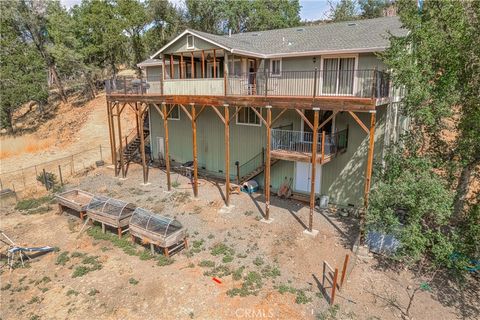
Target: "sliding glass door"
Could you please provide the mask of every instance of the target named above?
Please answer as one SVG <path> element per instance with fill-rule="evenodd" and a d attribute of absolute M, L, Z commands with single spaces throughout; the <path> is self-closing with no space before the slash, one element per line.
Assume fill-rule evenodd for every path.
<path fill-rule="evenodd" d="M 321 91 L 323 95 L 353 95 L 354 86 L 355 64 L 355 58 L 323 58 L 322 83 L 322 89 Z"/>

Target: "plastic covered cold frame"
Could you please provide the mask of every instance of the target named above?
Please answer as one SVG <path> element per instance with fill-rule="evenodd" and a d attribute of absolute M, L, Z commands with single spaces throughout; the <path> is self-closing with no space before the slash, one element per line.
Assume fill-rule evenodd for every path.
<path fill-rule="evenodd" d="M 120 228 L 128 226 L 129 221 L 132 214 L 136 208 L 134 204 L 112 198 L 101 196 L 95 195 L 90 202 L 87 207 L 87 214 L 92 220 L 100 222 L 113 227 Z"/>
<path fill-rule="evenodd" d="M 136 208 L 131 217 L 129 229 L 131 234 L 136 237 L 147 240 L 152 243 L 164 248 L 168 248 L 185 240 L 186 233 L 185 230 L 179 221 L 174 219 L 163 216 L 161 216 L 142 208 Z"/>

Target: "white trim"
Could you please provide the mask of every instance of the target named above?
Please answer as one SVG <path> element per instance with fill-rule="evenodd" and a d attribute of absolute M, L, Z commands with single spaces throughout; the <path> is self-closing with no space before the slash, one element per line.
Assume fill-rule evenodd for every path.
<path fill-rule="evenodd" d="M 274 58 L 269 60 L 270 62 L 270 76 L 273 77 L 281 77 L 282 73 L 282 58 Z M 280 69 L 278 74 L 275 74 L 271 71 L 273 71 L 273 61 L 279 61 L 280 65 Z"/>
<path fill-rule="evenodd" d="M 219 47 L 226 50 L 231 52 L 231 49 L 216 42 L 204 37 L 197 34 L 188 29 L 186 29 L 186 30 L 164 46 L 150 57 L 152 60 L 156 56 L 161 53 L 186 34 L 190 34 L 195 36 L 203 40 Z"/>
<path fill-rule="evenodd" d="M 261 127 L 262 125 L 262 121 L 258 116 L 255 112 L 255 115 L 258 118 L 259 122 L 258 124 L 250 123 L 239 123 L 238 120 L 238 116 L 240 111 L 236 113 L 236 125 L 243 126 L 250 126 Z M 256 107 L 260 110 L 256 110 L 261 114 L 262 114 L 262 108 L 260 107 Z M 254 108 L 252 107 L 245 107 L 241 108 L 244 110 L 248 110 L 248 108 Z"/>
<path fill-rule="evenodd" d="M 170 113 L 167 117 L 168 120 L 172 120 L 177 121 L 181 120 L 181 115 L 180 117 L 181 112 L 180 111 L 180 107 L 177 105 L 176 105 L 173 107 L 177 108 L 178 112 L 178 118 L 173 118 L 171 117 L 172 113 L 170 111 Z"/>

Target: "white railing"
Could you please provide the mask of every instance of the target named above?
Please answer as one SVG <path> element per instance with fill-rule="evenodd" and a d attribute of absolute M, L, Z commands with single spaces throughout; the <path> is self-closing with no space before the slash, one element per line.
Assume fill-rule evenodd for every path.
<path fill-rule="evenodd" d="M 164 81 L 164 86 L 163 90 L 165 95 L 224 95 L 224 79 L 223 78 L 219 79 L 172 79 Z"/>
<path fill-rule="evenodd" d="M 271 129 L 271 146 L 272 150 L 281 150 L 291 152 L 308 153 L 312 153 L 313 137 L 313 133 L 309 132 L 295 131 L 289 130 Z M 327 156 L 332 155 L 347 148 L 348 129 L 331 134 L 325 134 L 325 140 L 324 155 Z M 322 133 L 319 131 L 317 145 L 317 151 L 320 156 L 322 147 Z"/>

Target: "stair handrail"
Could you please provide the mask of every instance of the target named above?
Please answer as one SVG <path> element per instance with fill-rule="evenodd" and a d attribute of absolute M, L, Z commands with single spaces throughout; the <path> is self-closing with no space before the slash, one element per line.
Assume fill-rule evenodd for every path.
<path fill-rule="evenodd" d="M 125 150 L 131 142 L 135 140 L 137 136 L 137 130 L 138 129 L 134 128 L 124 137 L 124 141 L 119 142 L 122 144 L 122 150 Z M 120 151 L 120 145 L 117 149 L 117 153 L 121 152 Z"/>
<path fill-rule="evenodd" d="M 237 170 L 239 174 L 237 178 L 238 182 L 243 177 L 247 175 L 255 170 L 260 167 L 265 165 L 265 148 L 262 148 L 262 150 L 251 158 L 242 164 L 238 166 Z M 250 168 L 252 169 L 245 172 L 244 173 L 245 169 L 246 168 Z M 252 163 L 254 163 L 254 165 L 252 168 Z"/>

